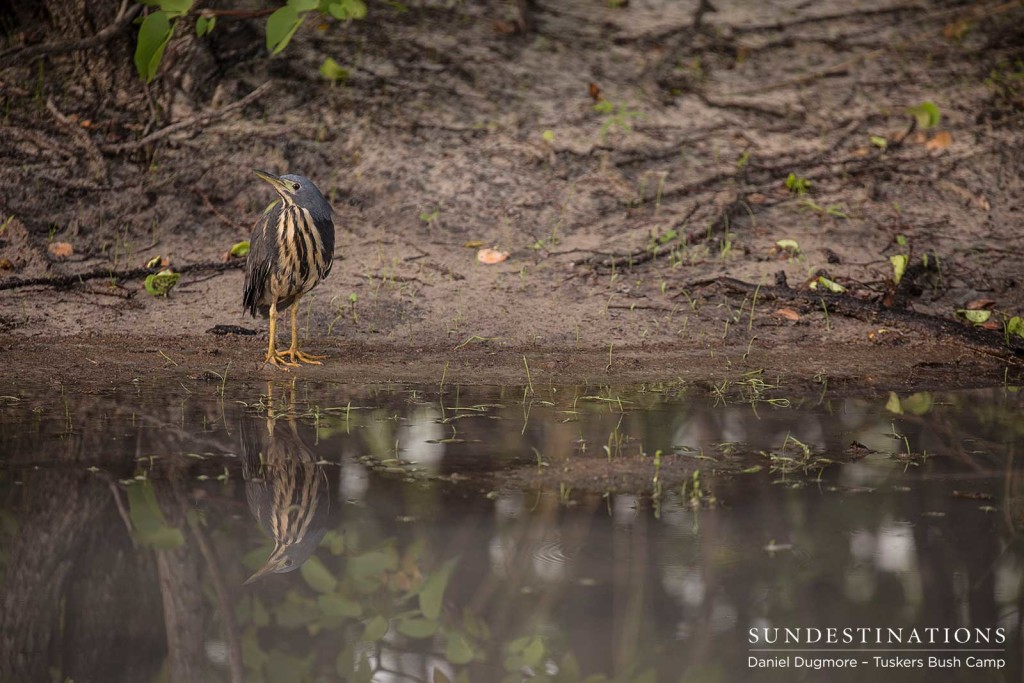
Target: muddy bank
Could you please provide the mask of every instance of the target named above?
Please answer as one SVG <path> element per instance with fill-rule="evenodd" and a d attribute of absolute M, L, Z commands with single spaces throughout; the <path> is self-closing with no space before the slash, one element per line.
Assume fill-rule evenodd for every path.
<path fill-rule="evenodd" d="M 304 27 L 280 59 L 262 55 L 258 20 L 223 21 L 207 42 L 181 35 L 153 92 L 167 105 L 161 120 L 153 121 L 138 83 L 114 80 L 103 93 L 75 80 L 82 57 L 57 54 L 27 64 L 7 54 L 0 67 L 10 134 L 0 139 L 0 320 L 5 378 L 29 381 L 201 375 L 207 370 L 259 377 L 267 323 L 242 317 L 240 271 L 190 270 L 167 298 L 148 295 L 140 277 L 117 277 L 160 256 L 176 268 L 219 263 L 272 197 L 250 169 L 300 172 L 314 179 L 333 203 L 339 234 L 334 272 L 303 304 L 301 322 L 306 348 L 334 356 L 328 367 L 301 369 L 310 378 L 437 381 L 446 362 L 462 382 L 522 382 L 522 353 L 535 354 L 543 381 L 718 380 L 756 369 L 811 384 L 820 375 L 872 384 L 999 381 L 1015 354 L 1004 348 L 1003 324 L 1024 310 L 1019 269 L 1024 120 L 1015 66 L 1024 54 L 1020 8 L 1007 5 L 788 3 L 700 12 L 696 4 L 646 0 L 611 9 L 581 2 L 537 3 L 526 31 L 515 29 L 514 3 L 425 4 L 406 14 L 380 6 L 363 22 Z M 971 305 L 991 310 L 990 330 L 971 332 L 956 312 Z M 844 287 L 844 302 L 824 301 L 807 287 L 820 274 Z M 325 55 L 351 69 L 346 83 L 331 85 L 317 71 Z M 104 47 L 111 62 L 129 56 L 133 37 L 129 28 Z M 478 245 L 509 251 L 508 261 L 490 267 L 475 260 Z M 920 127 L 909 108 L 934 101 L 941 118 Z M 256 331 L 249 339 L 207 335 L 218 324 Z M 64 278 L 61 286 L 16 287 L 27 278 Z M 797 296 L 766 296 L 782 277 Z M 68 276 L 109 271 L 115 276 L 68 283 Z M 896 283 L 892 258 L 906 257 L 906 275 Z M 9 38 L 16 45 L 33 38 L 27 26 Z M 251 102 L 243 99 L 266 82 L 273 87 Z M 161 133 L 152 144 L 135 144 L 143 134 Z"/>

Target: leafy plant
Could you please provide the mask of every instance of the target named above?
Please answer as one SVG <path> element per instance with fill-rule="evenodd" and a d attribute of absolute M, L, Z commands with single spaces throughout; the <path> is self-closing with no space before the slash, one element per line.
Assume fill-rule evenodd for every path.
<path fill-rule="evenodd" d="M 162 296 L 166 297 L 171 289 L 178 284 L 181 278 L 181 273 L 176 273 L 169 269 L 164 269 L 158 273 L 149 275 L 145 280 L 144 285 L 147 292 L 154 296 Z"/>
<path fill-rule="evenodd" d="M 937 127 L 941 119 L 941 114 L 939 108 L 932 101 L 925 101 L 917 105 L 909 108 L 908 112 L 916 118 L 918 127 L 922 129 L 927 129 Z"/>
<path fill-rule="evenodd" d="M 147 83 L 152 82 L 158 72 L 166 47 L 174 33 L 178 20 L 186 16 L 196 8 L 196 0 L 137 0 L 142 4 L 154 9 L 142 19 L 137 40 L 134 63 L 140 77 Z M 285 49 L 310 12 L 315 12 L 341 21 L 360 20 L 366 17 L 367 7 L 364 0 L 287 0 L 286 4 L 269 15 L 266 21 L 266 47 L 271 54 L 276 55 Z M 196 18 L 195 31 L 198 37 L 209 35 L 217 24 L 217 10 L 203 9 Z M 319 70 L 326 77 L 334 81 L 343 80 L 349 72 L 328 57 Z"/>
<path fill-rule="evenodd" d="M 602 124 L 599 134 L 602 141 L 606 138 L 611 129 L 615 128 L 624 133 L 628 133 L 632 131 L 631 121 L 641 116 L 639 112 L 631 109 L 626 104 L 616 104 L 608 100 L 602 100 L 594 104 L 594 111 L 605 116 L 605 120 Z"/>
<path fill-rule="evenodd" d="M 802 195 L 808 192 L 812 185 L 811 181 L 796 175 L 797 174 L 791 172 L 788 176 L 785 182 L 785 187 L 795 194 Z"/>

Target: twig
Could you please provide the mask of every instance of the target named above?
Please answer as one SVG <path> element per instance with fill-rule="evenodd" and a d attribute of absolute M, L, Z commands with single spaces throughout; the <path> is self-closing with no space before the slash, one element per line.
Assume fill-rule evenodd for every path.
<path fill-rule="evenodd" d="M 194 126 L 207 124 L 232 112 L 244 107 L 268 91 L 272 84 L 268 82 L 258 87 L 240 100 L 216 110 L 206 112 L 167 126 L 135 141 L 101 146 L 102 151 L 110 153 L 118 153 L 128 151 L 133 151 L 167 137 L 177 132 Z"/>
<path fill-rule="evenodd" d="M 123 0 L 114 22 L 92 36 L 69 42 L 51 42 L 38 45 L 15 48 L 0 53 L 0 66 L 5 66 L 21 61 L 32 61 L 49 54 L 60 54 L 89 49 L 100 45 L 110 40 L 133 21 L 142 9 L 142 4 L 132 3 L 127 0 Z"/>
<path fill-rule="evenodd" d="M 25 279 L 16 278 L 0 281 L 0 290 L 5 290 L 33 286 L 48 286 L 58 288 L 65 288 L 81 282 L 96 279 L 125 280 L 142 278 L 160 271 L 160 267 L 149 268 L 140 267 L 126 270 L 99 269 L 78 274 L 68 274 L 59 276 Z M 215 262 L 208 262 L 188 264 L 174 271 L 181 274 L 205 271 L 226 271 L 244 268 L 245 260 L 238 260 L 225 263 Z"/>

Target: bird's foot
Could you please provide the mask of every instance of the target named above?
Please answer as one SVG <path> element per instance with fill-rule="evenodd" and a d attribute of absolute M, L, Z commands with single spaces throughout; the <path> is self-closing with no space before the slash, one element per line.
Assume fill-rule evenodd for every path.
<path fill-rule="evenodd" d="M 269 352 L 265 358 L 264 364 L 270 364 L 283 370 L 287 371 L 289 367 L 300 367 L 298 363 L 293 360 L 288 360 L 284 357 L 290 352 L 284 352 L 280 353 L 276 352 Z"/>
<path fill-rule="evenodd" d="M 305 354 L 298 350 L 298 348 L 293 347 L 281 353 L 281 356 L 290 356 L 296 367 L 299 362 L 309 364 L 322 365 L 321 360 L 326 356 Z"/>

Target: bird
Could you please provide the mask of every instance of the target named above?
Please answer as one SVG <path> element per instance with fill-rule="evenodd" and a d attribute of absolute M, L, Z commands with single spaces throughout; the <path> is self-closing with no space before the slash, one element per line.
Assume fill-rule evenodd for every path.
<path fill-rule="evenodd" d="M 261 170 L 254 170 L 257 176 L 271 185 L 281 197 L 257 221 L 251 234 L 243 295 L 243 310 L 255 317 L 258 312 L 269 317 L 269 343 L 265 361 L 279 368 L 298 367 L 300 362 L 319 365 L 324 357 L 304 354 L 299 350 L 297 316 L 299 300 L 330 273 L 333 261 L 335 230 L 331 206 L 312 181 L 300 175 L 277 175 Z M 290 308 L 291 346 L 283 352 L 277 351 L 276 340 L 278 313 Z"/>
<path fill-rule="evenodd" d="M 316 463 L 313 453 L 300 436 L 294 419 L 288 416 L 286 425 L 278 425 L 272 410 L 268 410 L 266 425 L 268 437 L 265 448 L 261 447 L 256 419 L 244 416 L 241 426 L 243 476 L 250 512 L 262 529 L 274 539 L 274 547 L 266 562 L 242 584 L 249 584 L 272 573 L 293 572 L 311 557 L 326 532 L 330 505 L 327 476 L 323 466 Z"/>

